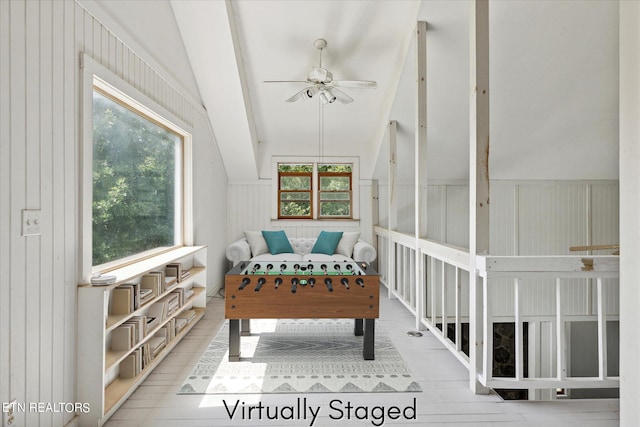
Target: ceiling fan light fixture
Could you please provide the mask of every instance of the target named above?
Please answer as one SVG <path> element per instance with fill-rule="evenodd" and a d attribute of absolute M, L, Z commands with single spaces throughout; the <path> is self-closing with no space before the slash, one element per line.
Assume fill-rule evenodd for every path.
<path fill-rule="evenodd" d="M 337 98 L 336 97 L 332 92 L 331 89 L 325 89 L 320 92 L 320 96 L 322 101 L 324 104 L 331 103 L 335 102 Z"/>
<path fill-rule="evenodd" d="M 307 97 L 310 98 L 311 98 L 317 94 L 319 90 L 317 87 L 313 86 L 314 87 L 310 87 L 304 92 Z"/>

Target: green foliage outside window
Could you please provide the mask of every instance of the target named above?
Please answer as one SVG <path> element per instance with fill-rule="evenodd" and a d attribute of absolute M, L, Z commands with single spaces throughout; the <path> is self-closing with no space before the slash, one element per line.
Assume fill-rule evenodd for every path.
<path fill-rule="evenodd" d="M 351 217 L 351 175 L 320 175 L 319 212 L 319 217 Z"/>
<path fill-rule="evenodd" d="M 311 164 L 285 164 L 281 163 L 279 164 L 278 165 L 278 172 L 306 172 L 311 173 L 313 170 L 313 165 Z"/>
<path fill-rule="evenodd" d="M 311 201 L 312 175 L 313 165 L 303 164 L 304 165 L 290 164 L 279 164 L 279 182 L 280 198 L 279 202 L 280 206 L 280 217 L 286 217 L 311 218 Z"/>
<path fill-rule="evenodd" d="M 181 142 L 180 136 L 133 112 L 95 90 L 93 100 L 93 190 L 92 217 L 93 265 L 98 265 L 159 247 L 175 246 L 175 214 L 176 160 Z"/>
<path fill-rule="evenodd" d="M 343 172 L 348 173 L 352 172 L 352 168 L 350 164 L 319 164 L 318 167 L 318 172 Z"/>
<path fill-rule="evenodd" d="M 299 176 L 297 175 L 291 176 L 284 175 L 280 177 L 280 190 L 311 190 L 311 175 L 305 176 Z"/>
<path fill-rule="evenodd" d="M 351 180 L 352 164 L 317 164 L 319 188 L 317 189 L 319 207 L 318 217 L 334 217 L 351 218 Z M 311 218 L 311 204 L 310 200 L 313 169 L 313 164 L 282 164 L 278 165 L 279 179 L 279 195 L 280 217 L 302 217 Z"/>

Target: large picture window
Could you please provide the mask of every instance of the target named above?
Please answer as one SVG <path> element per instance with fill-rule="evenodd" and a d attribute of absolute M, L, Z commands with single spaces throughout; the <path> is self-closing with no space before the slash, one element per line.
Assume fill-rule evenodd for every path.
<path fill-rule="evenodd" d="M 107 85 L 96 81 L 93 90 L 93 157 L 92 180 L 92 266 L 99 266 L 149 251 L 163 250 L 182 244 L 182 187 L 183 135 L 167 125 L 148 115 Z"/>
<path fill-rule="evenodd" d="M 352 196 L 352 164 L 332 164 L 316 163 L 304 164 L 278 163 L 278 219 L 353 219 Z"/>

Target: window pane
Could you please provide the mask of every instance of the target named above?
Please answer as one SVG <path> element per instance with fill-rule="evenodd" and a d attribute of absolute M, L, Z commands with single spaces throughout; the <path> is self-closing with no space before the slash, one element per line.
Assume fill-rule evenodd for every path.
<path fill-rule="evenodd" d="M 313 170 L 313 165 L 311 164 L 285 164 L 279 163 L 278 166 L 278 172 L 304 172 L 311 173 Z"/>
<path fill-rule="evenodd" d="M 308 192 L 282 192 L 280 196 L 281 201 L 310 201 L 310 196 L 312 195 Z"/>
<path fill-rule="evenodd" d="M 346 191 L 350 190 L 350 178 L 347 176 L 321 176 L 320 179 L 320 190 L 325 191 Z"/>
<path fill-rule="evenodd" d="M 321 192 L 320 195 L 320 200 L 325 201 L 334 201 L 332 200 L 341 201 L 346 201 L 350 200 L 350 192 Z"/>
<path fill-rule="evenodd" d="M 310 216 L 311 208 L 310 202 L 281 202 L 281 216 L 288 216 L 305 217 Z"/>
<path fill-rule="evenodd" d="M 350 217 L 350 202 L 320 202 L 320 216 L 343 216 Z"/>
<path fill-rule="evenodd" d="M 352 172 L 352 165 L 350 164 L 319 164 L 318 167 L 318 172 Z"/>
<path fill-rule="evenodd" d="M 181 145 L 181 137 L 137 114 L 94 90 L 93 99 L 93 236 L 93 265 L 99 265 L 151 249 L 175 245 L 176 199 L 176 166 Z"/>
<path fill-rule="evenodd" d="M 311 190 L 311 176 L 280 176 L 280 190 Z"/>

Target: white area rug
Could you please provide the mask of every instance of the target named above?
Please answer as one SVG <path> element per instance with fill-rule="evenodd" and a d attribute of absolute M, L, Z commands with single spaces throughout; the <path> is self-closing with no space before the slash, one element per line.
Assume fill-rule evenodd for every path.
<path fill-rule="evenodd" d="M 372 392 L 420 392 L 421 388 L 413 377 L 387 335 L 376 322 L 375 339 L 375 361 L 364 361 L 362 355 L 364 337 L 353 335 L 354 321 L 350 319 L 291 319 L 269 320 L 251 320 L 251 336 L 241 338 L 241 360 L 237 362 L 228 362 L 228 321 L 224 325 L 203 354 L 179 390 L 177 394 L 289 393 Z"/>

